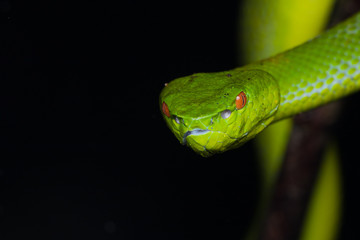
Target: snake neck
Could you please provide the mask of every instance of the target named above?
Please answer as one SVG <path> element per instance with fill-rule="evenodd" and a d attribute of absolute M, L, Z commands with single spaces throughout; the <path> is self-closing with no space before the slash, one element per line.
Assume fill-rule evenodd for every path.
<path fill-rule="evenodd" d="M 275 56 L 244 67 L 246 69 L 259 69 L 267 72 L 272 75 L 279 85 L 280 97 L 280 103 L 275 120 L 280 120 L 317 107 L 324 104 L 338 99 L 359 90 L 360 86 L 360 15 L 359 13 L 346 21 L 316 38 L 300 46 Z"/>

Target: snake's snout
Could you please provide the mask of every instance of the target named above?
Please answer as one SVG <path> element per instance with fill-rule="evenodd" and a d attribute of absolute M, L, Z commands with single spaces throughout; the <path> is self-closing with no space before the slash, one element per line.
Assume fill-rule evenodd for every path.
<path fill-rule="evenodd" d="M 206 133 L 210 131 L 206 129 L 201 129 L 197 128 L 195 129 L 194 129 L 190 131 L 185 132 L 184 136 L 183 134 L 183 139 L 182 144 L 185 145 L 186 145 L 187 141 L 186 138 L 191 135 L 201 135 Z"/>

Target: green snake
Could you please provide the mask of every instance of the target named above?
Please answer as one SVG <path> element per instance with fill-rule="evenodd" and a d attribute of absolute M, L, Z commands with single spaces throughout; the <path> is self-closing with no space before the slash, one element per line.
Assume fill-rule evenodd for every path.
<path fill-rule="evenodd" d="M 317 37 L 299 46 L 269 58 L 228 71 L 213 73 L 199 73 L 176 79 L 166 84 L 161 93 L 159 99 L 161 111 L 168 126 L 181 143 L 189 146 L 196 152 L 205 157 L 239 147 L 246 142 L 254 137 L 272 123 L 292 116 L 338 99 L 357 91 L 360 87 L 360 13 L 357 14 Z"/>

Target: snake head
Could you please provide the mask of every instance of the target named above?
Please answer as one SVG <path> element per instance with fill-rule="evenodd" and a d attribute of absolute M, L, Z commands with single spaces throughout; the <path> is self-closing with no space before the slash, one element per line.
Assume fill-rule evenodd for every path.
<path fill-rule="evenodd" d="M 160 95 L 160 108 L 167 125 L 182 144 L 190 146 L 194 151 L 205 157 L 232 149 L 240 146 L 255 136 L 273 121 L 280 102 L 280 97 L 278 85 L 272 76 L 266 72 L 261 70 L 247 70 L 239 68 L 231 71 L 216 73 L 200 73 L 189 76 L 176 79 L 165 85 Z"/>

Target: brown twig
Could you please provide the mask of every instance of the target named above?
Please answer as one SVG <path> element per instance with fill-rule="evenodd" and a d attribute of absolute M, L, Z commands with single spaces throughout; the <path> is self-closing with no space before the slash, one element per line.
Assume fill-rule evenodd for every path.
<path fill-rule="evenodd" d="M 261 233 L 260 240 L 280 240 L 297 239 L 301 230 L 302 222 L 317 174 L 328 138 L 328 129 L 337 114 L 338 104 L 330 104 L 315 110 L 308 112 L 295 117 L 295 122 L 288 147 L 284 162 L 277 181 L 267 215 Z"/>

